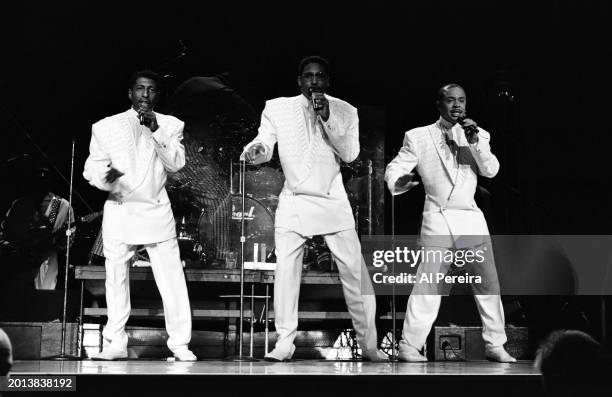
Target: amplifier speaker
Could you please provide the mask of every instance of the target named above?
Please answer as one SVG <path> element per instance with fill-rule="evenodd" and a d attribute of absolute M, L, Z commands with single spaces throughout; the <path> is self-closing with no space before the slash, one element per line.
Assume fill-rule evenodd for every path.
<path fill-rule="evenodd" d="M 485 360 L 485 344 L 482 338 L 482 327 L 466 327 L 455 326 L 451 327 L 435 327 L 434 331 L 433 350 L 432 348 L 434 361 L 472 361 Z M 533 358 L 533 352 L 529 352 L 529 335 L 527 327 L 506 327 L 506 332 L 508 340 L 505 346 L 506 350 L 515 358 L 524 360 Z"/>
<path fill-rule="evenodd" d="M 60 355 L 61 351 L 61 332 L 62 326 L 60 322 L 0 322 L 0 326 L 7 334 L 11 342 L 13 349 L 13 358 L 16 360 L 37 360 L 48 357 Z M 66 328 L 65 351 L 66 355 L 77 356 L 78 323 L 66 323 Z"/>

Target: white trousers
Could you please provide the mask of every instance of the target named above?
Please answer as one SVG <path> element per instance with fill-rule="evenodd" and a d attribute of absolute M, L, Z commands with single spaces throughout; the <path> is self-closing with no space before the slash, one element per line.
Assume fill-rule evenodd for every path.
<path fill-rule="evenodd" d="M 437 316 L 439 310 L 441 299 L 441 295 L 418 295 L 412 294 L 409 298 L 403 327 L 402 338 L 402 343 L 406 343 L 419 350 L 425 345 L 426 339 Z M 507 340 L 504 323 L 504 315 L 502 303 L 499 295 L 474 295 L 483 326 L 482 336 L 487 346 L 503 346 Z"/>
<path fill-rule="evenodd" d="M 155 280 L 162 299 L 166 328 L 169 337 L 167 343 L 170 350 L 174 351 L 179 348 L 187 347 L 191 338 L 191 312 L 185 279 L 176 238 L 162 242 L 145 245 L 150 261 Z M 116 240 L 104 239 L 104 248 L 106 275 L 106 296 L 108 321 L 103 333 L 104 338 L 117 347 L 123 349 L 127 347 L 128 339 L 125 328 L 131 310 L 128 261 L 134 254 L 137 247 Z"/>
<path fill-rule="evenodd" d="M 368 275 L 361 252 L 361 246 L 355 230 L 347 230 L 323 236 L 337 265 L 345 299 L 360 346 L 368 350 L 377 348 L 377 337 L 375 323 L 376 302 L 371 283 L 369 277 L 362 277 L 362 273 Z M 275 348 L 281 352 L 288 354 L 292 346 L 297 333 L 298 321 L 298 303 L 300 288 L 305 237 L 297 233 L 284 228 L 275 228 L 275 237 L 277 264 L 275 272 L 274 293 L 274 303 L 275 325 L 278 336 Z"/>
<path fill-rule="evenodd" d="M 493 250 L 489 247 L 484 251 L 485 261 L 471 269 L 472 273 L 481 275 L 484 281 L 483 285 L 472 286 L 477 307 L 483 325 L 482 336 L 487 346 L 492 347 L 503 346 L 506 342 L 505 323 L 503 307 L 499 293 L 499 284 L 492 254 Z M 407 344 L 419 350 L 425 345 L 426 339 L 437 316 L 441 302 L 441 295 L 439 286 L 430 283 L 415 286 L 408 300 L 400 346 Z M 447 274 L 450 268 L 450 263 L 441 263 L 435 262 L 419 266 L 415 279 L 419 280 L 422 273 L 440 273 Z M 487 294 L 478 294 L 486 291 L 490 292 Z"/>

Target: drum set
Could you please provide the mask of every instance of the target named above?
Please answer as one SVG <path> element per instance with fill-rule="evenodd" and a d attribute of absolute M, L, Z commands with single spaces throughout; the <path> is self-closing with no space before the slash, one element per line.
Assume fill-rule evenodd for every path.
<path fill-rule="evenodd" d="M 241 223 L 242 217 L 242 194 L 234 193 L 229 198 L 228 203 L 224 202 L 211 210 L 207 208 L 202 209 L 197 218 L 184 216 L 177 220 L 177 236 L 182 257 L 186 262 L 188 266 L 200 267 L 204 266 L 233 268 L 235 264 L 235 260 L 240 250 Z M 274 247 L 274 209 L 264 204 L 261 199 L 246 195 L 244 216 L 245 226 L 245 245 L 251 247 L 256 243 L 264 244 L 268 247 Z"/>
<path fill-rule="evenodd" d="M 285 181 L 281 169 L 270 166 L 260 166 L 246 165 L 245 173 L 237 172 L 239 163 L 231 163 L 228 181 L 230 189 L 228 195 L 213 205 L 188 214 L 180 209 L 175 209 L 177 228 L 177 234 L 182 255 L 188 266 L 198 267 L 231 268 L 235 265 L 235 258 L 240 254 L 240 244 L 243 198 L 242 185 L 246 192 L 244 196 L 244 232 L 247 261 L 252 261 L 254 244 L 267 247 L 266 254 L 254 255 L 260 261 L 274 262 L 274 216 L 278 203 L 278 196 Z M 365 187 L 371 189 L 371 175 L 365 162 L 358 162 L 345 167 L 342 173 L 348 175 L 346 186 L 357 223 L 366 223 L 366 232 L 371 218 L 371 196 L 368 192 L 364 197 L 356 190 L 361 190 Z M 323 239 L 315 237 L 306 242 L 304 258 L 304 269 L 334 270 L 333 261 Z M 358 179 L 365 177 L 365 182 Z"/>

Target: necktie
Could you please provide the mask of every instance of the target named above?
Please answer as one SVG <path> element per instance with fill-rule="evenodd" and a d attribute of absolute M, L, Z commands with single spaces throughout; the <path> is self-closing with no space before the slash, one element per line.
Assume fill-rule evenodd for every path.
<path fill-rule="evenodd" d="M 448 135 L 446 134 L 444 134 L 445 141 L 450 150 L 451 154 L 455 157 L 458 151 L 458 146 L 454 140 L 450 139 Z"/>

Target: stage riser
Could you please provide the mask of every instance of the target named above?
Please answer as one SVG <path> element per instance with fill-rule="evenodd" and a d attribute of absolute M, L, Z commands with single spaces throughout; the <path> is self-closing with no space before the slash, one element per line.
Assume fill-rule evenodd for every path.
<path fill-rule="evenodd" d="M 306 359 L 346 358 L 350 351 L 350 346 L 333 347 L 342 332 L 341 330 L 330 330 L 328 331 L 299 331 L 295 341 L 296 347 L 295 358 Z M 128 353 L 130 358 L 142 358 L 163 359 L 171 356 L 171 351 L 166 347 L 167 335 L 165 330 L 157 328 L 137 327 L 125 327 L 128 335 Z M 223 332 L 211 331 L 192 331 L 190 347 L 199 358 L 206 359 L 217 359 L 238 354 L 238 346 L 235 333 L 227 334 Z M 101 328 L 86 323 L 83 342 L 86 357 L 99 351 L 104 342 L 101 336 Z M 262 358 L 265 354 L 265 332 L 255 332 L 253 340 L 253 356 Z M 247 331 L 243 333 L 243 354 L 250 355 L 250 335 Z M 276 332 L 270 332 L 268 340 L 268 350 L 272 350 L 277 337 Z"/>
<path fill-rule="evenodd" d="M 0 327 L 6 331 L 13 344 L 15 360 L 34 360 L 61 354 L 61 323 L 32 323 L 0 323 Z M 484 360 L 484 342 L 481 335 L 481 327 L 435 327 L 433 334 L 433 341 L 429 344 L 430 358 L 437 361 Z M 345 358 L 350 354 L 350 346 L 334 346 L 342 330 L 315 331 L 299 331 L 295 341 L 296 347 L 295 358 L 308 359 Z M 166 346 L 167 334 L 163 329 L 140 327 L 127 327 L 130 358 L 165 358 L 172 355 Z M 201 358 L 221 358 L 238 353 L 235 333 L 228 334 L 218 331 L 193 331 L 190 347 Z M 529 351 L 529 334 L 526 328 L 509 327 L 505 329 L 509 339 L 505 348 L 514 356 L 520 359 L 533 359 L 533 352 Z M 99 351 L 102 341 L 100 327 L 91 325 L 85 327 L 83 345 L 86 356 Z M 69 355 L 77 355 L 77 323 L 67 323 L 65 352 Z M 255 332 L 253 340 L 253 356 L 262 358 L 265 353 L 265 332 Z M 243 338 L 243 354 L 249 355 L 251 350 L 249 333 L 245 332 Z M 268 350 L 272 349 L 276 340 L 276 332 L 270 332 L 268 339 Z M 444 340 L 448 340 L 452 346 L 447 348 L 446 357 L 442 348 Z"/>

